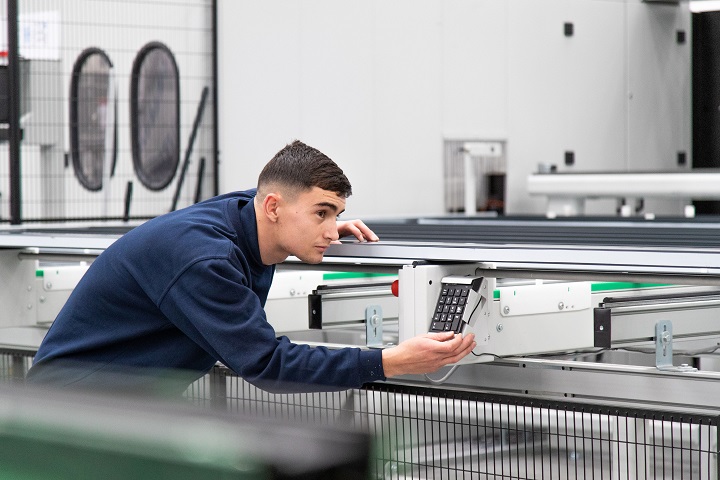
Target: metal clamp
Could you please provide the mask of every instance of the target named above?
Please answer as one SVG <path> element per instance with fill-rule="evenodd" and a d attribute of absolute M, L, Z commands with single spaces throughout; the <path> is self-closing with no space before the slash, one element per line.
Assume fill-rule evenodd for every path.
<path fill-rule="evenodd" d="M 383 334 L 383 324 L 382 309 L 380 305 L 371 305 L 366 307 L 365 313 L 366 321 L 365 320 L 366 328 L 366 345 L 370 347 L 378 346 L 382 346 Z"/>
<path fill-rule="evenodd" d="M 698 369 L 685 364 L 678 366 L 673 366 L 672 326 L 672 322 L 668 321 L 659 321 L 655 327 L 656 364 L 657 369 L 662 371 L 693 372 Z"/>

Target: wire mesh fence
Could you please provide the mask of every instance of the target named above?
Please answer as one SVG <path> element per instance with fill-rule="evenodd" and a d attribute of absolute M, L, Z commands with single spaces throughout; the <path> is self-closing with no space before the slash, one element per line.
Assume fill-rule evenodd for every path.
<path fill-rule="evenodd" d="M 369 384 L 362 388 L 343 391 L 287 394 L 269 393 L 253 386 L 219 364 L 208 374 L 191 385 L 184 394 L 188 401 L 202 408 L 218 408 L 232 413 L 305 423 L 314 427 L 326 425 L 359 430 L 371 434 L 375 444 L 371 461 L 372 478 L 393 479 L 613 479 L 718 479 L 718 416 L 640 408 L 632 408 L 499 395 L 386 383 Z M 33 361 L 30 353 L 0 353 L 0 382 L 20 382 Z"/>
<path fill-rule="evenodd" d="M 20 92 L 21 102 L 20 196 L 22 221 L 49 221 L 150 218 L 215 194 L 215 131 L 213 106 L 214 86 L 214 0 L 153 0 L 133 1 L 111 0 L 18 0 L 19 55 L 22 63 Z M 8 119 L 0 121 L 0 173 L 0 223 L 11 220 L 10 200 L 16 192 L 11 191 L 8 142 L 2 140 L 2 131 L 7 132 Z M 8 15 L 7 1 L 0 6 L 0 90 L 3 74 L 7 74 L 7 29 Z M 174 68 L 161 69 L 155 66 L 158 50 L 164 54 L 164 64 Z M 206 89 L 211 100 L 204 101 Z"/>
<path fill-rule="evenodd" d="M 377 442 L 372 467 L 376 478 L 479 479 L 718 479 L 718 418 L 713 415 L 700 415 L 642 409 L 635 409 L 418 387 L 387 383 L 369 384 L 365 388 L 332 393 L 272 394 L 256 388 L 221 366 L 212 372 L 214 389 L 205 392 L 230 411 L 319 424 L 342 425 L 371 433 Z"/>
<path fill-rule="evenodd" d="M 6 352 L 0 352 L 0 383 L 4 383 L 23 382 L 24 377 L 32 364 L 33 356 L 24 353 Z"/>

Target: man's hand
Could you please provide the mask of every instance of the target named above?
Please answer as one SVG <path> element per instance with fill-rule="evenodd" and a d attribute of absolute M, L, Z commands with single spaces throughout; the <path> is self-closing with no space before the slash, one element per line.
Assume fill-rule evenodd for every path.
<path fill-rule="evenodd" d="M 337 227 L 338 233 L 340 238 L 351 235 L 356 237 L 361 242 L 365 241 L 376 242 L 379 240 L 378 236 L 360 220 L 352 220 L 350 221 L 337 221 Z M 340 242 L 332 242 L 336 244 Z"/>
<path fill-rule="evenodd" d="M 469 334 L 465 336 L 457 335 L 452 332 L 441 332 L 422 335 L 407 340 L 394 347 L 384 349 L 382 353 L 383 368 L 386 377 L 407 374 L 420 374 L 431 373 L 448 364 L 455 363 L 471 352 L 475 347 L 474 334 Z"/>

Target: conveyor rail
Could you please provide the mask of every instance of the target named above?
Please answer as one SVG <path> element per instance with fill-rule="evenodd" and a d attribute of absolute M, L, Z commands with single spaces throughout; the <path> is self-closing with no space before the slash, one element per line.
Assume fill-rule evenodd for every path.
<path fill-rule="evenodd" d="M 720 218 L 714 217 L 687 219 L 680 218 L 649 220 L 590 217 L 572 220 L 537 217 L 506 217 L 488 218 L 444 217 L 389 220 L 369 220 L 364 222 L 385 241 L 410 241 L 456 243 L 517 244 L 567 245 L 685 247 L 714 248 L 720 247 Z"/>

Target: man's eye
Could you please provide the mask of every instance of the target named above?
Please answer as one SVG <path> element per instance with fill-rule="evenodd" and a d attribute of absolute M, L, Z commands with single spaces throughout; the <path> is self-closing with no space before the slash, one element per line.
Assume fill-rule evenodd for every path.
<path fill-rule="evenodd" d="M 317 214 L 320 218 L 325 218 L 326 214 L 326 212 L 324 211 L 318 211 Z"/>

